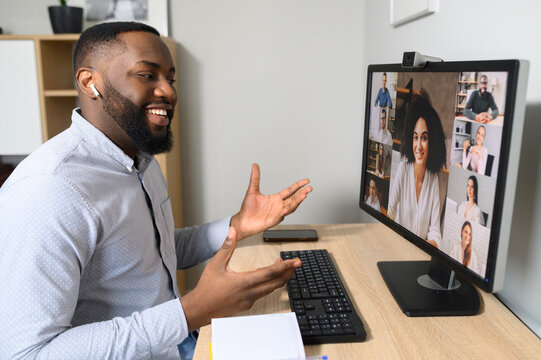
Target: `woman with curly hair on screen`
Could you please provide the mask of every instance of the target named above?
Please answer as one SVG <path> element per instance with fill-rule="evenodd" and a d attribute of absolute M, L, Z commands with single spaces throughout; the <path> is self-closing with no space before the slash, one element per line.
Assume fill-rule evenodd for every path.
<path fill-rule="evenodd" d="M 389 216 L 403 226 L 436 247 L 441 247 L 440 210 L 440 203 L 438 173 L 446 162 L 445 136 L 439 116 L 431 104 L 425 91 L 421 89 L 421 95 L 416 97 L 407 110 L 401 148 L 401 160 L 392 181 L 388 210 Z"/>

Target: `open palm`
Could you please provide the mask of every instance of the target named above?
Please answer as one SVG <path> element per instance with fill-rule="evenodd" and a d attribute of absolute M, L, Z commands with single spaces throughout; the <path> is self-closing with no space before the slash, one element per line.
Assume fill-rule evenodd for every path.
<path fill-rule="evenodd" d="M 278 193 L 271 195 L 265 195 L 261 193 L 259 189 L 260 179 L 260 170 L 257 164 L 252 165 L 251 177 L 247 192 L 243 201 L 239 212 L 231 218 L 231 225 L 237 228 L 239 240 L 265 230 L 280 223 L 286 216 L 295 211 L 300 204 L 312 190 L 312 186 L 306 186 L 309 182 L 308 178 L 299 181 Z"/>

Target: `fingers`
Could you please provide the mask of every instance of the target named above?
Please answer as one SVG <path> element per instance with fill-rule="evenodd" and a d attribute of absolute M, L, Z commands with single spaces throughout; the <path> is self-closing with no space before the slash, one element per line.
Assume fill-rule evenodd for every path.
<path fill-rule="evenodd" d="M 285 205 L 287 209 L 287 211 L 282 215 L 284 216 L 289 214 L 295 211 L 301 203 L 305 200 L 307 196 L 313 189 L 310 185 L 300 190 L 293 196 L 286 200 L 285 201 Z"/>
<path fill-rule="evenodd" d="M 271 282 L 277 280 L 275 279 L 280 279 L 285 282 L 290 278 L 296 268 L 300 267 L 302 263 L 299 258 L 288 260 L 282 261 L 278 260 L 273 264 L 269 266 L 251 271 L 241 273 L 248 278 L 246 280 L 250 287 L 255 287 L 267 282 Z"/>
<path fill-rule="evenodd" d="M 254 271 L 250 275 L 254 275 L 261 276 L 260 281 L 253 282 L 250 287 L 252 297 L 256 299 L 260 298 L 270 293 L 276 289 L 283 286 L 291 277 L 296 268 L 302 264 L 299 258 L 291 260 L 283 261 L 279 260 L 272 266 Z M 284 268 L 277 268 L 276 265 L 281 265 L 285 263 L 291 263 L 292 266 L 288 266 Z"/>
<path fill-rule="evenodd" d="M 259 192 L 260 176 L 260 170 L 259 165 L 254 163 L 252 166 L 251 172 L 251 176 L 248 188 L 247 193 Z"/>
<path fill-rule="evenodd" d="M 214 265 L 224 269 L 225 271 L 228 267 L 229 262 L 234 251 L 236 247 L 237 241 L 237 233 L 236 229 L 231 225 L 229 228 L 228 234 L 222 246 L 211 260 Z"/>
<path fill-rule="evenodd" d="M 304 179 L 299 181 L 285 189 L 280 192 L 279 194 L 284 200 L 290 197 L 294 194 L 301 188 L 308 184 L 310 182 L 309 179 Z"/>

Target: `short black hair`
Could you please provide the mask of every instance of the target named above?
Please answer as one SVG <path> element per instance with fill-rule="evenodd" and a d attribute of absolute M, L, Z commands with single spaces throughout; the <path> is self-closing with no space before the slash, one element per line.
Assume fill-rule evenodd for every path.
<path fill-rule="evenodd" d="M 468 182 L 470 180 L 472 180 L 474 189 L 474 203 L 477 204 L 478 202 L 478 183 L 476 177 L 473 175 L 468 178 Z M 466 200 L 469 200 L 468 194 L 466 197 Z"/>
<path fill-rule="evenodd" d="M 413 152 L 413 132 L 416 124 L 419 118 L 423 118 L 426 122 L 428 133 L 428 148 L 427 169 L 432 173 L 438 173 L 441 168 L 446 164 L 446 155 L 445 136 L 439 115 L 432 106 L 428 95 L 424 89 L 421 89 L 421 94 L 417 96 L 409 106 L 407 110 L 403 132 L 400 151 L 403 158 L 410 162 L 414 162 L 415 158 Z"/>
<path fill-rule="evenodd" d="M 124 32 L 141 31 L 148 32 L 160 36 L 160 33 L 154 28 L 145 24 L 137 22 L 106 22 L 91 27 L 84 31 L 75 45 L 73 55 L 73 64 L 74 76 L 85 59 L 90 55 L 98 52 L 103 55 L 107 55 L 111 53 L 111 45 L 121 45 L 122 41 L 118 39 L 117 35 Z"/>

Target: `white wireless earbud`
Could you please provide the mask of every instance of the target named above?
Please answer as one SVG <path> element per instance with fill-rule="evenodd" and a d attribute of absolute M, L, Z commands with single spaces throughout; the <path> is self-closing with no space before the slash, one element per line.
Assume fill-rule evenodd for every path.
<path fill-rule="evenodd" d="M 89 85 L 95 95 L 98 97 L 101 95 L 97 89 L 96 88 L 94 84 L 93 83 Z"/>

